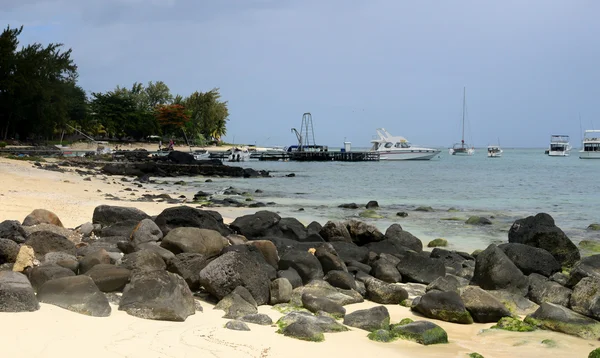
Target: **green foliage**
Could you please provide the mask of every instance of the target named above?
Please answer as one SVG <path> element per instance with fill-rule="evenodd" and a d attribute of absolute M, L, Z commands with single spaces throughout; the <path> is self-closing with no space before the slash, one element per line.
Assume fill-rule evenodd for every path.
<path fill-rule="evenodd" d="M 481 354 L 474 352 L 473 353 L 469 353 L 468 356 L 468 357 L 473 358 L 484 358 Z"/>
<path fill-rule="evenodd" d="M 388 330 L 380 329 L 369 333 L 367 337 L 371 340 L 379 342 L 391 342 L 397 339 L 398 337 L 393 334 Z"/>
<path fill-rule="evenodd" d="M 141 139 L 152 135 L 173 134 L 174 130 L 179 138 L 186 131 L 194 145 L 205 145 L 208 140 L 219 140 L 225 133 L 229 114 L 226 100 L 222 101 L 218 88 L 206 92 L 195 92 L 187 98 L 180 95 L 174 96 L 164 82 L 135 83 L 129 88 L 117 86 L 113 91 L 92 93 L 89 100 L 86 93 L 77 83 L 77 67 L 71 58 L 71 50 L 62 50 L 63 45 L 52 43 L 46 46 L 39 44 L 20 45 L 18 38 L 24 28 L 6 28 L 0 35 L 0 139 L 14 138 L 23 139 L 54 139 L 73 132 L 72 126 L 91 136 Z M 179 127 L 159 126 L 160 108 L 168 108 L 173 105 L 179 105 L 191 120 L 182 121 Z"/>
<path fill-rule="evenodd" d="M 0 148 L 5 148 L 7 145 L 7 143 L 3 141 L 0 141 Z"/>

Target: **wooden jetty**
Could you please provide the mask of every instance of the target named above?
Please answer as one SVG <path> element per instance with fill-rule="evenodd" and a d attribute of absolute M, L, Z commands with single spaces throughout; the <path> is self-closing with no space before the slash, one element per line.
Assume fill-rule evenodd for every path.
<path fill-rule="evenodd" d="M 370 151 L 364 152 L 359 152 L 351 151 L 347 152 L 341 151 L 292 151 L 288 152 L 280 151 L 276 152 L 253 152 L 250 157 L 252 160 L 267 161 L 347 161 L 351 162 L 366 161 L 379 161 L 380 157 L 379 153 Z M 213 152 L 209 154 L 211 159 L 217 159 L 226 160 L 228 156 L 228 153 L 222 152 Z"/>

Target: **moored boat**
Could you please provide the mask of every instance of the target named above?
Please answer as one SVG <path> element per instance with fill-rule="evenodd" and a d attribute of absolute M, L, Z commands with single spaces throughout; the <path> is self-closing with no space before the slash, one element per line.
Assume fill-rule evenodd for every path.
<path fill-rule="evenodd" d="M 582 141 L 582 148 L 579 152 L 579 159 L 600 159 L 600 130 L 586 130 L 584 133 L 584 137 Z"/>
<path fill-rule="evenodd" d="M 380 160 L 429 160 L 433 158 L 441 152 L 439 149 L 429 148 L 412 145 L 406 138 L 399 136 L 393 136 L 383 128 L 377 128 L 377 139 L 370 140 L 373 145 L 370 151 L 378 152 L 380 155 Z"/>
<path fill-rule="evenodd" d="M 550 144 L 547 153 L 549 156 L 560 157 L 565 157 L 570 155 L 570 151 L 572 148 L 569 142 L 569 135 L 551 135 Z"/>

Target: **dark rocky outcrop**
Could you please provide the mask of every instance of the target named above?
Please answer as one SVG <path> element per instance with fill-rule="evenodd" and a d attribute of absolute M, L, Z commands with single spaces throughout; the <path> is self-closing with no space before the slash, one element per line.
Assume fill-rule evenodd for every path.
<path fill-rule="evenodd" d="M 133 221 L 138 222 L 144 219 L 151 219 L 148 215 L 139 209 L 131 207 L 112 206 L 106 205 L 100 205 L 94 209 L 92 221 L 93 224 L 99 224 L 103 226 L 110 226 L 110 225 L 125 221 Z"/>
<path fill-rule="evenodd" d="M 362 246 L 371 242 L 376 242 L 384 240 L 384 235 L 374 226 L 361 221 L 355 220 L 349 220 L 344 223 L 353 242 L 358 245 Z"/>
<path fill-rule="evenodd" d="M 20 244 L 20 243 L 24 243 L 27 235 L 25 231 L 17 220 L 6 220 L 0 223 L 0 238 L 8 239 Z"/>
<path fill-rule="evenodd" d="M 286 277 L 281 277 L 274 280 L 270 282 L 270 304 L 273 305 L 281 303 L 287 303 L 291 300 L 293 287 L 292 285 Z"/>
<path fill-rule="evenodd" d="M 176 254 L 183 253 L 195 253 L 202 254 L 209 257 L 219 255 L 225 246 L 229 245 L 228 241 L 218 232 L 214 230 L 194 228 L 195 227 L 179 227 L 170 231 L 163 239 L 161 243 L 162 247 Z"/>
<path fill-rule="evenodd" d="M 179 227 L 192 227 L 204 229 L 208 229 L 218 231 L 221 235 L 226 236 L 233 232 L 224 224 L 222 216 L 217 211 L 203 210 L 197 209 L 187 206 L 178 206 L 165 209 L 156 217 L 155 222 L 165 236 L 172 230 Z"/>
<path fill-rule="evenodd" d="M 448 336 L 445 330 L 444 330 L 439 326 L 432 322 L 426 321 L 418 321 L 402 325 L 394 325 L 391 331 L 391 334 L 402 339 L 413 341 L 423 345 L 440 344 L 448 343 Z"/>
<path fill-rule="evenodd" d="M 577 247 L 566 235 L 561 229 L 556 226 L 553 218 L 549 215 L 545 213 L 540 213 L 535 216 L 530 216 L 523 219 L 516 220 L 511 227 L 508 234 L 509 243 L 519 243 L 535 247 L 544 249 L 550 253 L 562 266 L 570 267 L 574 265 L 576 261 L 580 259 L 580 254 Z"/>
<path fill-rule="evenodd" d="M 35 209 L 24 219 L 22 225 L 25 226 L 33 226 L 41 224 L 48 224 L 60 227 L 64 227 L 57 215 L 50 211 L 43 209 Z"/>
<path fill-rule="evenodd" d="M 10 271 L 0 271 L 0 312 L 29 312 L 39 310 L 39 304 L 33 288 L 26 276 L 21 273 Z"/>
<path fill-rule="evenodd" d="M 416 253 L 407 252 L 396 266 L 397 269 L 405 282 L 413 282 L 427 284 L 432 282 L 439 277 L 445 276 L 446 272 L 443 262 L 437 259 L 428 258 Z"/>
<path fill-rule="evenodd" d="M 138 272 L 142 272 L 159 271 L 166 269 L 166 265 L 164 261 L 161 256 L 157 253 L 151 250 L 140 250 L 123 256 L 120 266 L 121 266 L 129 270 L 134 274 Z"/>
<path fill-rule="evenodd" d="M 259 238 L 272 236 L 285 238 L 278 224 L 282 218 L 278 214 L 268 211 L 259 211 L 254 214 L 241 216 L 235 219 L 229 226 L 237 233 L 244 236 L 249 239 Z"/>
<path fill-rule="evenodd" d="M 64 236 L 50 231 L 38 231 L 30 234 L 25 244 L 32 247 L 38 259 L 42 259 L 44 255 L 50 252 L 62 252 L 74 255 L 76 254 L 76 246 Z"/>
<path fill-rule="evenodd" d="M 174 321 L 183 321 L 189 316 L 195 314 L 195 304 L 192 293 L 183 279 L 178 275 L 165 271 L 152 271 L 150 272 L 142 272 L 134 274 L 131 278 L 131 282 L 125 287 L 119 306 L 119 310 L 125 311 L 129 314 L 140 318 L 157 320 Z"/>
<path fill-rule="evenodd" d="M 371 332 L 380 329 L 388 329 L 390 325 L 390 315 L 388 309 L 384 306 L 378 306 L 368 309 L 358 310 L 348 314 L 344 318 L 343 324 Z"/>
<path fill-rule="evenodd" d="M 318 259 L 325 274 L 333 270 L 343 271 L 347 271 L 347 268 L 343 260 L 339 257 L 337 253 L 330 244 L 323 244 L 319 246 L 318 245 L 313 255 Z"/>
<path fill-rule="evenodd" d="M 332 242 L 330 243 L 333 247 L 339 256 L 344 262 L 355 261 L 365 264 L 368 259 L 369 249 L 365 247 L 360 247 L 354 244 L 349 242 L 344 242 L 338 241 L 336 242 Z"/>
<path fill-rule="evenodd" d="M 314 279 L 321 279 L 324 275 L 323 269 L 318 259 L 313 255 L 306 251 L 293 251 L 289 251 L 280 258 L 279 267 L 282 271 L 291 268 L 298 272 L 304 284 L 309 282 Z"/>
<path fill-rule="evenodd" d="M 507 307 L 491 294 L 476 286 L 467 286 L 461 292 L 460 296 L 467 310 L 471 315 L 474 321 L 480 323 L 498 322 L 503 317 L 508 317 L 512 316 L 511 312 L 506 308 Z"/>
<path fill-rule="evenodd" d="M 411 309 L 420 313 L 429 318 L 432 318 L 454 323 L 469 324 L 473 323 L 473 319 L 467 310 L 460 296 L 454 292 L 448 292 L 430 291 L 419 298 L 414 300 Z"/>
<path fill-rule="evenodd" d="M 130 279 L 131 271 L 127 269 L 108 264 L 98 264 L 86 272 L 85 274 L 91 278 L 101 292 L 109 292 L 122 291 Z"/>
<path fill-rule="evenodd" d="M 544 276 L 535 273 L 528 276 L 529 290 L 527 297 L 532 301 L 538 304 L 546 302 L 557 304 L 568 307 L 572 292 L 571 290 L 555 282 L 550 280 Z"/>
<path fill-rule="evenodd" d="M 498 246 L 517 267 L 526 275 L 534 273 L 540 274 L 544 276 L 549 277 L 553 274 L 561 270 L 561 265 L 549 252 L 543 249 L 534 247 L 528 245 L 516 243 L 506 243 Z"/>
<path fill-rule="evenodd" d="M 111 308 L 106 297 L 98 288 L 89 276 L 82 275 L 82 276 L 63 277 L 54 279 L 46 282 L 38 289 L 37 296 L 40 302 L 47 303 L 58 306 L 77 313 L 97 317 L 105 317 L 109 316 L 111 312 Z"/>
<path fill-rule="evenodd" d="M 403 229 L 399 224 L 393 224 L 386 230 L 385 235 L 385 239 L 392 239 L 396 240 L 399 244 L 417 252 L 421 252 L 423 248 L 423 244 L 419 239 Z"/>
<path fill-rule="evenodd" d="M 568 287 L 573 287 L 582 279 L 586 277 L 600 278 L 600 254 L 598 255 L 593 255 L 582 259 L 575 264 L 570 272 L 567 284 Z"/>
<path fill-rule="evenodd" d="M 200 278 L 200 273 L 215 257 L 208 257 L 204 255 L 195 253 L 182 253 L 177 255 L 172 259 L 168 261 L 167 270 L 183 277 L 189 287 L 192 291 L 196 291 L 201 287 Z"/>
<path fill-rule="evenodd" d="M 321 311 L 326 312 L 330 314 L 335 318 L 341 318 L 345 316 L 346 310 L 342 305 L 327 298 L 323 297 L 319 297 L 307 292 L 304 292 L 301 297 L 302 305 L 310 311 L 314 313 Z"/>
<path fill-rule="evenodd" d="M 572 295 L 570 297 L 570 308 L 576 312 L 598 320 L 600 319 L 600 279 L 593 277 L 586 277 L 579 281 L 573 289 Z"/>
<path fill-rule="evenodd" d="M 237 319 L 248 314 L 257 314 L 257 303 L 252 296 L 252 294 L 245 288 L 241 286 L 238 286 L 230 293 L 221 299 L 215 307 L 215 309 L 219 309 L 225 311 L 223 318 Z"/>
<path fill-rule="evenodd" d="M 218 299 L 221 299 L 233 291 L 236 287 L 241 286 L 246 287 L 260 306 L 269 303 L 270 285 L 269 277 L 263 266 L 253 258 L 251 254 L 242 252 L 232 251 L 224 254 L 212 261 L 201 271 L 199 276 L 201 285 L 209 292 Z"/>
<path fill-rule="evenodd" d="M 9 263 L 14 263 L 17 257 L 20 248 L 18 244 L 14 241 L 7 239 L 0 238 L 0 264 Z"/>
<path fill-rule="evenodd" d="M 546 329 L 564 333 L 586 339 L 597 340 L 600 338 L 600 322 L 572 311 L 562 306 L 550 303 L 543 303 L 534 313 L 527 316 L 524 321 L 535 326 Z"/>
<path fill-rule="evenodd" d="M 334 287 L 348 290 L 352 289 L 356 290 L 356 283 L 353 275 L 347 272 L 339 270 L 332 270 L 327 273 L 323 279 Z"/>
<path fill-rule="evenodd" d="M 321 228 L 319 232 L 320 236 L 326 241 L 331 242 L 342 242 L 351 243 L 352 239 L 345 224 L 341 222 L 329 221 Z"/>
<path fill-rule="evenodd" d="M 524 275 L 504 253 L 504 252 L 492 243 L 487 249 L 482 252 L 477 256 L 473 282 L 486 290 L 506 290 L 523 294 L 527 294 L 527 281 Z"/>
<path fill-rule="evenodd" d="M 32 268 L 29 274 L 29 279 L 33 288 L 36 291 L 46 282 L 57 278 L 75 276 L 75 273 L 71 270 L 67 268 L 60 266 L 56 264 L 46 264 L 48 265 L 39 266 Z"/>

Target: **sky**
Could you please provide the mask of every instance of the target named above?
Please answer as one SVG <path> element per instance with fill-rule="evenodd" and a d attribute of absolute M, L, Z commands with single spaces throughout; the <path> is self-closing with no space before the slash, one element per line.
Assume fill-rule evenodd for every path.
<path fill-rule="evenodd" d="M 118 85 L 130 87 L 134 82 L 164 81 L 173 93 L 185 95 L 218 87 L 231 112 L 225 141 L 266 146 L 295 144 L 296 138 L 290 128 L 300 128 L 303 113 L 311 112 L 316 143 L 341 147 L 345 139 L 355 147 L 367 147 L 380 126 L 417 144 L 448 148 L 461 139 L 463 88 L 466 88 L 466 142 L 480 147 L 499 142 L 504 147 L 547 147 L 551 134 L 568 134 L 576 147 L 584 129 L 600 128 L 600 6 L 598 0 L 505 0 L 501 1 L 457 0 L 69 0 L 0 0 L 0 21 L 12 27 L 24 25 L 21 43 L 63 43 L 79 67 L 79 84 L 89 92 L 110 91 Z"/>

